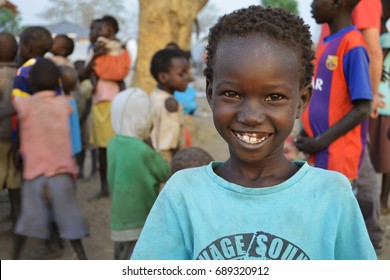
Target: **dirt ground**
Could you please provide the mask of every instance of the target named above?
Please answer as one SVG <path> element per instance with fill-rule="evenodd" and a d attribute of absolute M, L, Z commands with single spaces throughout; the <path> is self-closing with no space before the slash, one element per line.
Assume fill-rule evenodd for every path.
<path fill-rule="evenodd" d="M 94 176 L 88 179 L 81 179 L 77 181 L 77 187 L 78 199 L 85 217 L 89 226 L 90 236 L 82 240 L 83 241 L 88 258 L 95 260 L 109 260 L 113 258 L 113 243 L 110 238 L 109 222 L 110 204 L 110 198 L 102 198 L 98 199 L 94 198 L 99 190 L 99 181 L 96 173 Z M 211 117 L 211 113 L 207 105 L 205 98 L 199 97 L 199 109 L 198 114 L 190 119 L 191 123 L 189 126 L 192 137 L 192 145 L 202 147 L 206 150 L 213 156 L 215 160 L 222 161 L 227 159 L 227 147 L 214 128 Z M 9 204 L 7 191 L 0 192 L 0 260 L 6 260 L 11 258 L 12 238 L 11 221 L 9 217 Z M 23 253 L 22 259 L 40 259 L 43 246 L 41 241 L 36 239 L 28 239 L 26 246 Z M 390 259 L 390 214 L 382 217 L 382 225 L 386 232 L 383 244 L 383 251 L 378 255 L 379 259 Z M 69 243 L 65 242 L 65 248 L 60 255 L 47 255 L 43 258 L 70 260 L 77 259 Z M 85 165 L 90 166 L 89 156 Z"/>

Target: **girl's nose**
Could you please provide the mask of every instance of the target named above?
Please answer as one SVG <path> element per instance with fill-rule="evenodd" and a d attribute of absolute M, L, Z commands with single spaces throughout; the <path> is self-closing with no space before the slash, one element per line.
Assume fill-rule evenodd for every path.
<path fill-rule="evenodd" d="M 246 124 L 252 126 L 260 124 L 264 121 L 265 115 L 264 116 L 264 111 L 260 103 L 252 100 L 248 100 L 248 101 L 243 102 L 243 106 L 238 115 L 238 121 Z"/>

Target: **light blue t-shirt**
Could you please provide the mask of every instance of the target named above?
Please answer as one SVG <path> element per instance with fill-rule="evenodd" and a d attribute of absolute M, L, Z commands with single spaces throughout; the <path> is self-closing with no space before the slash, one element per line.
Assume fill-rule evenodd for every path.
<path fill-rule="evenodd" d="M 248 188 L 231 183 L 216 175 L 212 168 L 222 163 L 214 162 L 207 166 L 182 170 L 173 175 L 160 194 L 149 215 L 131 259 L 197 259 L 201 260 L 250 259 L 270 259 L 274 260 L 299 259 L 303 260 L 362 259 L 376 259 L 376 255 L 368 235 L 361 212 L 348 180 L 345 176 L 339 173 L 312 167 L 303 162 L 296 162 L 300 167 L 298 172 L 281 184 L 264 188 Z"/>

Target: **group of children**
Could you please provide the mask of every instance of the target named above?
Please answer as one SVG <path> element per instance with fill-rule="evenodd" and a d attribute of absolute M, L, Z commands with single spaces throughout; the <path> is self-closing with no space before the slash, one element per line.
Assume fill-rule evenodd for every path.
<path fill-rule="evenodd" d="M 351 12 L 360 0 L 314 0 L 312 6 L 313 15 L 317 22 L 330 24 L 331 35 L 327 37 L 318 57 L 314 56 L 309 28 L 302 19 L 282 9 L 258 6 L 251 6 L 224 16 L 210 29 L 205 73 L 206 81 L 206 94 L 216 129 L 229 146 L 230 158 L 225 162 L 216 162 L 200 148 L 178 150 L 183 124 L 182 107 L 174 97 L 174 91 L 185 91 L 190 79 L 189 62 L 183 51 L 164 48 L 152 57 L 150 70 L 157 83 L 156 89 L 150 95 L 137 88 L 124 89 L 122 80 L 129 60 L 115 38 L 118 28 L 111 18 L 104 17 L 91 23 L 91 59 L 83 68 L 83 78 L 89 80 L 92 90 L 92 128 L 99 151 L 102 193 L 111 195 L 111 236 L 115 244 L 114 259 L 220 259 L 376 259 L 376 254 L 368 234 L 354 191 L 367 133 L 366 120 L 370 112 L 372 90 L 369 78 L 369 63 L 362 35 L 351 24 Z M 69 101 L 61 95 L 69 88 L 58 67 L 49 60 L 41 58 L 52 47 L 43 29 L 27 29 L 20 36 L 19 52 L 25 62 L 15 79 L 14 97 L 32 97 L 16 99 L 0 109 L 0 118 L 18 114 L 23 169 L 22 210 L 15 229 L 18 236 L 13 257 L 19 257 L 24 235 L 49 238 L 51 220 L 55 221 L 61 238 L 70 239 L 79 259 L 86 258 L 80 239 L 88 234 L 76 201 L 74 189 L 76 166 L 73 161 L 69 118 L 72 111 Z M 304 132 L 295 144 L 300 149 L 311 154 L 314 167 L 303 161 L 288 161 L 283 150 L 284 142 L 302 115 Z"/>

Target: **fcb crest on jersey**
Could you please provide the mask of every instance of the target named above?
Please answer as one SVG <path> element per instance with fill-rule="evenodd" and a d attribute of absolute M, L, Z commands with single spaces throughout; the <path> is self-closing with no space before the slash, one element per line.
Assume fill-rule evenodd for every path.
<path fill-rule="evenodd" d="M 331 70 L 332 71 L 336 69 L 338 65 L 338 57 L 333 55 L 328 55 L 327 59 L 326 60 L 326 65 L 327 69 Z"/>

